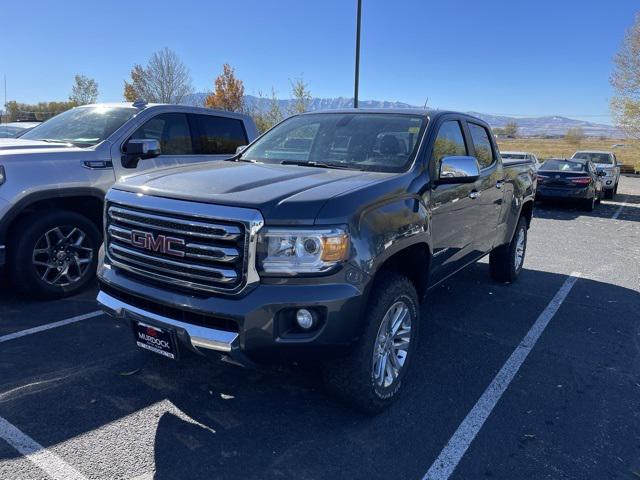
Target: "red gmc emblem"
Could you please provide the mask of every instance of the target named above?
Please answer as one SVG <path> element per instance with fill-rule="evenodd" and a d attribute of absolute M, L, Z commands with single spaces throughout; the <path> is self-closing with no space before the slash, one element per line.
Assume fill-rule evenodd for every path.
<path fill-rule="evenodd" d="M 155 236 L 150 232 L 131 230 L 131 245 L 148 250 L 183 258 L 186 254 L 183 250 L 176 249 L 177 246 L 184 246 L 185 242 L 183 239 L 167 236 L 160 234 Z"/>
<path fill-rule="evenodd" d="M 146 329 L 147 335 L 151 336 L 152 337 L 156 337 L 158 333 L 157 330 L 151 327 L 147 327 Z"/>

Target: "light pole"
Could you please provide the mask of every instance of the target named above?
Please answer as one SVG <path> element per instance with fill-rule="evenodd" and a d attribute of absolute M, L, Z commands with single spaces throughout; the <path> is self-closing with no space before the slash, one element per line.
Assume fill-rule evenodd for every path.
<path fill-rule="evenodd" d="M 359 77 L 360 50 L 360 41 L 361 19 L 361 0 L 357 0 L 357 15 L 356 38 L 355 67 L 354 99 L 354 108 L 358 108 L 358 99 Z"/>

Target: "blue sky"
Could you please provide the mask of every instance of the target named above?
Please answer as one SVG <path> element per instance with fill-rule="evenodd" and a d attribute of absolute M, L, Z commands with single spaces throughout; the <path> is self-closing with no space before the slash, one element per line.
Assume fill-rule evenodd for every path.
<path fill-rule="evenodd" d="M 257 0 L 107 1 L 32 0 L 3 2 L 0 18 L 0 75 L 7 75 L 8 98 L 26 102 L 66 99 L 76 72 L 95 78 L 99 84 L 101 101 L 121 101 L 123 81 L 134 63 L 145 63 L 154 51 L 166 46 L 176 51 L 190 69 L 196 91 L 209 90 L 224 61 L 234 66 L 248 93 L 269 92 L 273 86 L 281 98 L 289 97 L 289 79 L 303 75 L 315 97 L 352 96 L 355 23 L 355 0 Z M 609 80 L 613 58 L 640 5 L 630 0 L 567 0 L 505 1 L 363 0 L 363 12 L 360 98 L 394 100 L 422 105 L 427 97 L 432 107 L 491 113 L 535 115 L 560 114 L 601 122 L 608 121 Z"/>

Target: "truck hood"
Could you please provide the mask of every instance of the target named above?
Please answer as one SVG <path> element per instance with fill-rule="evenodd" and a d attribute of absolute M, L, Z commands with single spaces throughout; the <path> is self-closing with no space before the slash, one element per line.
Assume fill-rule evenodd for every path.
<path fill-rule="evenodd" d="M 16 139 L 10 138 L 8 139 L 0 139 L 0 155 L 15 154 L 32 154 L 41 152 L 47 154 L 58 151 L 66 152 L 75 151 L 92 151 L 92 149 L 81 148 L 68 144 L 53 143 L 36 140 L 30 140 L 18 138 Z"/>
<path fill-rule="evenodd" d="M 198 202 L 251 208 L 260 210 L 267 224 L 313 224 L 318 212 L 329 199 L 349 191 L 389 178 L 392 174 L 273 164 L 255 164 L 240 162 L 220 161 L 160 170 L 126 177 L 113 187 L 117 189 L 143 194 Z"/>

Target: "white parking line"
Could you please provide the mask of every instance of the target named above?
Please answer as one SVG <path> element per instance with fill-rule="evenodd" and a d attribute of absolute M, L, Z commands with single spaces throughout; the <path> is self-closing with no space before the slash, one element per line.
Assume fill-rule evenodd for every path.
<path fill-rule="evenodd" d="M 95 311 L 86 314 L 80 315 L 56 322 L 51 323 L 28 329 L 5 335 L 0 337 L 0 343 L 19 338 L 32 334 L 51 329 L 77 322 L 102 315 L 105 312 L 99 311 Z"/>
<path fill-rule="evenodd" d="M 471 410 L 467 415 L 423 478 L 423 480 L 445 480 L 450 477 L 470 445 L 533 348 L 546 327 L 568 295 L 580 275 L 574 271 L 567 279 L 525 336 Z"/>
<path fill-rule="evenodd" d="M 611 218 L 614 220 L 616 220 L 627 203 L 625 200 L 618 208 L 615 212 Z"/>
<path fill-rule="evenodd" d="M 86 480 L 86 477 L 69 465 L 56 455 L 48 451 L 41 445 L 0 416 L 0 437 L 38 467 L 44 471 L 55 480 Z"/>

